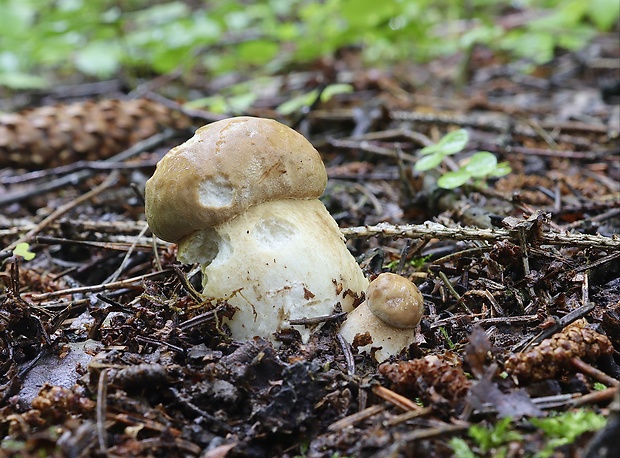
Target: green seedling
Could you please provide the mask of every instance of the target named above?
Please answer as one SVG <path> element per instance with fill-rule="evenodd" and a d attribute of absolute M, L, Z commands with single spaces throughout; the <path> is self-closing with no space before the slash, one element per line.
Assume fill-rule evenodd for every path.
<path fill-rule="evenodd" d="M 301 110 L 302 108 L 310 106 L 316 101 L 317 97 L 319 97 L 321 102 L 326 102 L 331 99 L 334 95 L 353 92 L 353 87 L 349 84 L 333 84 L 325 87 L 320 93 L 317 88 L 311 91 L 292 98 L 278 106 L 276 110 L 279 114 L 284 116 L 292 114 Z"/>
<path fill-rule="evenodd" d="M 446 341 L 449 348 L 449 349 L 453 350 L 456 346 L 452 340 L 451 339 L 448 333 L 445 328 L 446 327 L 440 326 L 438 329 Z"/>
<path fill-rule="evenodd" d="M 494 178 L 504 176 L 511 172 L 511 168 L 507 162 L 498 162 L 495 155 L 486 151 L 480 151 L 473 154 L 466 163 L 456 170 L 444 173 L 437 181 L 438 186 L 445 189 L 455 189 L 471 181 L 477 184 L 483 184 L 487 178 Z M 419 152 L 423 157 L 416 162 L 414 170 L 422 172 L 437 168 L 447 156 L 453 155 L 463 150 L 469 141 L 469 134 L 464 128 L 448 133 L 437 142 L 424 148 Z"/>
<path fill-rule="evenodd" d="M 475 443 L 480 454 L 474 453 L 465 440 L 461 438 L 453 438 L 449 443 L 457 458 L 474 458 L 480 456 L 486 456 L 488 452 L 495 457 L 502 457 L 506 455 L 508 443 L 516 441 L 522 441 L 523 437 L 517 432 L 512 427 L 510 418 L 504 418 L 499 420 L 496 424 L 490 427 L 486 427 L 479 425 L 472 425 L 469 429 L 468 433 Z"/>
<path fill-rule="evenodd" d="M 536 454 L 536 458 L 545 458 L 553 456 L 554 452 L 557 448 L 574 442 L 581 434 L 591 431 L 596 431 L 604 427 L 606 423 L 606 418 L 594 412 L 584 409 L 567 412 L 545 418 L 533 418 L 529 421 L 535 426 L 544 432 L 545 436 L 548 441 L 545 446 L 540 452 Z"/>
<path fill-rule="evenodd" d="M 406 263 L 411 266 L 416 270 L 422 269 L 425 264 L 429 261 L 432 256 L 430 255 L 415 257 Z M 397 259 L 390 262 L 386 266 L 388 270 L 392 272 L 396 270 L 400 263 L 400 259 Z"/>
<path fill-rule="evenodd" d="M 555 451 L 559 447 L 571 444 L 582 434 L 586 432 L 596 431 L 604 427 L 606 421 L 605 417 L 585 409 L 581 409 L 573 411 L 566 412 L 544 418 L 532 418 L 528 421 L 544 434 L 546 441 L 541 450 L 524 456 L 534 458 L 547 458 L 553 456 Z M 503 457 L 508 451 L 507 445 L 511 442 L 524 442 L 527 438 L 517 431 L 509 418 L 502 418 L 494 426 L 488 427 L 473 424 L 469 429 L 468 433 L 473 442 L 473 450 L 464 438 L 454 438 L 450 440 L 449 444 L 457 458 L 475 458 L 483 456 Z"/>
<path fill-rule="evenodd" d="M 13 251 L 14 256 L 18 256 L 22 257 L 27 261 L 34 259 L 35 255 L 36 254 L 32 252 L 31 253 L 29 244 L 25 242 L 16 245 L 15 249 Z"/>

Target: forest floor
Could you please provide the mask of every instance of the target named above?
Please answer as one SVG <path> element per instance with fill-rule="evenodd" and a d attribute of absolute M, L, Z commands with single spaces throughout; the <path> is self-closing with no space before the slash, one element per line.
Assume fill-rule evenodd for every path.
<path fill-rule="evenodd" d="M 326 322 L 304 345 L 294 333 L 283 334 L 277 348 L 267 341 L 233 342 L 216 318 L 224 303 L 204 300 L 190 288 L 192 268 L 176 262 L 176 246 L 155 240 L 146 227 L 141 192 L 157 161 L 171 148 L 190 137 L 194 128 L 220 117 L 211 113 L 177 111 L 177 104 L 160 96 L 183 81 L 147 81 L 138 90 L 140 103 L 128 102 L 119 82 L 100 85 L 69 83 L 53 92 L 20 94 L 9 101 L 16 113 L 0 121 L 0 272 L 0 456 L 179 456 L 226 457 L 599 456 L 619 445 L 617 432 L 620 349 L 620 103 L 619 44 L 616 36 L 603 36 L 578 53 L 562 53 L 551 63 L 526 74 L 483 49 L 475 49 L 468 59 L 444 59 L 424 65 L 405 64 L 382 70 L 364 67 L 355 49 L 344 50 L 337 60 L 324 60 L 275 79 L 245 114 L 278 119 L 303 133 L 321 153 L 330 179 L 322 200 L 343 231 L 349 248 L 369 278 L 390 270 L 415 281 L 425 299 L 425 312 L 414 344 L 398 357 L 381 364 L 337 338 L 341 314 Z M 512 168 L 509 174 L 447 190 L 436 187 L 439 174 L 456 168 L 475 151 L 490 151 Z M 459 127 L 470 132 L 467 147 L 430 172 L 414 171 L 420 149 Z M 355 88 L 283 118 L 274 109 L 294 94 L 337 82 Z M 217 91 L 217 79 L 199 89 Z M 23 111 L 46 105 L 47 111 Z"/>

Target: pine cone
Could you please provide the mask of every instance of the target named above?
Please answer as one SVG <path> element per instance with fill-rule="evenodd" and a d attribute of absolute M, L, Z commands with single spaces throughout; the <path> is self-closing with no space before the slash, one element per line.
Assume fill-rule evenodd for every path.
<path fill-rule="evenodd" d="M 471 383 L 467 378 L 460 364 L 454 365 L 451 359 L 449 354 L 428 356 L 424 358 L 406 361 L 400 361 L 393 363 L 385 363 L 379 366 L 379 372 L 391 381 L 393 390 L 402 394 L 415 397 L 425 395 L 426 386 L 432 386 L 442 396 L 450 401 L 456 400 L 466 395 Z"/>
<path fill-rule="evenodd" d="M 149 137 L 166 127 L 180 129 L 187 128 L 192 124 L 189 117 L 156 102 L 146 99 L 123 100 L 114 99 L 66 104 L 60 104 L 31 109 L 16 113 L 0 115 L 0 168 L 9 166 L 31 169 L 36 169 L 59 166 L 80 160 L 101 160 L 121 152 L 133 144 Z"/>
<path fill-rule="evenodd" d="M 595 331 L 587 326 L 587 321 L 581 318 L 550 338 L 544 340 L 538 345 L 524 353 L 512 354 L 505 363 L 505 370 L 510 374 L 518 378 L 519 382 L 535 382 L 555 377 L 565 369 L 572 358 L 577 357 L 586 360 L 594 361 L 604 354 L 609 354 L 613 352 L 612 344 L 606 336 Z"/>

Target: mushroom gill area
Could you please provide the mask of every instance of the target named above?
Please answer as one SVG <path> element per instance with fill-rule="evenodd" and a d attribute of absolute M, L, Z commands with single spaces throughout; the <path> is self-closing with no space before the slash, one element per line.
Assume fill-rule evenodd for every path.
<path fill-rule="evenodd" d="M 337 224 L 319 200 L 294 200 L 290 199 L 263 203 L 249 208 L 246 212 L 223 224 L 197 232 L 183 239 L 179 245 L 179 260 L 186 263 L 197 262 L 202 264 L 204 296 L 208 298 L 225 299 L 238 309 L 228 323 L 234 339 L 243 340 L 258 336 L 274 341 L 274 332 L 289 328 L 288 320 L 317 317 L 333 313 L 338 303 L 346 311 L 352 310 L 356 297 L 361 295 L 368 283 L 357 263 L 346 247 Z M 312 330 L 302 326 L 292 326 L 299 331 L 305 343 Z"/>

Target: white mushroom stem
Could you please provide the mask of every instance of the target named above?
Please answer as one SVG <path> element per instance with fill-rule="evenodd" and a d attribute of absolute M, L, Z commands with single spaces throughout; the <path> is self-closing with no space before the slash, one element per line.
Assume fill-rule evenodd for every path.
<path fill-rule="evenodd" d="M 186 263 L 198 262 L 202 264 L 204 297 L 225 299 L 238 310 L 228 322 L 234 339 L 243 340 L 258 336 L 273 340 L 274 333 L 280 330 L 290 328 L 289 320 L 314 317 L 332 314 L 339 302 L 344 311 L 352 310 L 359 292 L 366 290 L 368 282 L 346 246 L 336 223 L 320 200 L 284 200 L 267 202 L 251 207 L 244 213 L 225 223 L 196 232 L 180 241 L 178 259 Z M 300 333 L 304 342 L 308 340 L 311 330 L 303 326 L 294 326 Z"/>
<path fill-rule="evenodd" d="M 383 362 L 392 356 L 396 356 L 415 342 L 415 329 L 397 329 L 385 323 L 375 316 L 370 309 L 367 302 L 365 301 L 351 312 L 342 326 L 340 332 L 347 342 L 353 345 L 357 336 L 360 341 L 367 341 L 364 339 L 371 339 L 371 343 L 364 345 L 357 346 L 357 350 L 361 353 L 370 354 L 373 348 L 376 349 L 374 356 L 375 360 L 379 362 Z"/>

